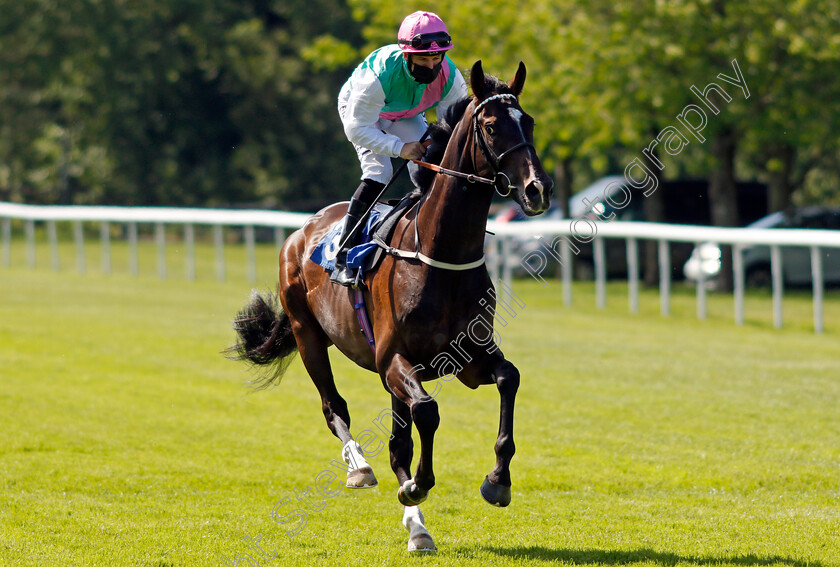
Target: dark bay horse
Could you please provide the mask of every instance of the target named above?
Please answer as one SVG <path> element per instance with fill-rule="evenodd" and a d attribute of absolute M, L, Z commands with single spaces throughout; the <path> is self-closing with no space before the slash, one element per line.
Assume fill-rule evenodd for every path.
<path fill-rule="evenodd" d="M 471 69 L 470 80 L 473 96 L 460 105 L 461 114 L 446 133 L 449 140 L 439 167 L 449 170 L 436 176 L 431 187 L 398 224 L 389 246 L 412 253 L 410 259 L 387 255 L 376 270 L 366 275 L 364 293 L 375 340 L 375 355 L 360 330 L 353 306 L 353 290 L 330 283 L 329 274 L 309 259 L 314 247 L 346 213 L 347 202 L 324 208 L 287 239 L 279 258 L 279 299 L 282 311 L 273 306 L 271 298 L 256 294 L 235 321 L 240 357 L 256 364 L 275 365 L 275 372 L 266 381 L 279 380 L 290 356 L 297 350 L 321 397 L 323 412 L 330 430 L 344 443 L 343 457 L 349 463 L 347 487 L 375 486 L 375 476 L 350 432 L 350 419 L 346 402 L 337 391 L 328 356 L 328 347 L 333 345 L 359 366 L 378 373 L 391 401 L 393 424 L 389 446 L 391 466 L 400 485 L 398 499 L 405 507 L 403 522 L 410 532 L 409 550 L 435 550 L 417 505 L 425 500 L 435 481 L 432 464 L 434 435 L 439 423 L 438 402 L 423 389 L 423 382 L 439 378 L 440 354 L 456 345 L 463 362 L 445 367 L 469 388 L 495 383 L 501 398 L 499 435 L 495 444 L 496 465 L 482 483 L 480 493 L 489 503 L 505 507 L 511 500 L 509 464 L 514 453 L 513 426 L 514 401 L 520 378 L 518 369 L 508 361 L 487 334 L 479 343 L 466 337 L 470 323 L 482 317 L 492 323 L 496 304 L 493 284 L 482 262 L 486 224 L 494 189 L 516 201 L 527 215 L 537 215 L 548 209 L 553 183 L 540 164 L 533 143 L 534 122 L 518 103 L 527 73 L 522 62 L 509 85 L 485 74 L 479 60 Z M 412 422 L 420 437 L 420 456 L 414 476 L 410 475 L 413 455 Z"/>

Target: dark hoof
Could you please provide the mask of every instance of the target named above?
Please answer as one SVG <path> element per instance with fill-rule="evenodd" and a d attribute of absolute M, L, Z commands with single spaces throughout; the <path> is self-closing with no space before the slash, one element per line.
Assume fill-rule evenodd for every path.
<path fill-rule="evenodd" d="M 416 485 L 412 479 L 408 479 L 398 490 L 398 496 L 399 502 L 405 506 L 415 506 L 425 501 L 428 495 L 428 491 L 424 491 Z"/>
<path fill-rule="evenodd" d="M 511 500 L 511 487 L 498 484 L 491 482 L 487 476 L 480 487 L 480 492 L 483 498 L 489 503 L 495 506 L 504 507 L 508 506 Z"/>

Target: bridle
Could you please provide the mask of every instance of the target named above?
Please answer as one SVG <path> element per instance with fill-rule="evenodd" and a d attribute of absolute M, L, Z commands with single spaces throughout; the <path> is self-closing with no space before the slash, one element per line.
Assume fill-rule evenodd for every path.
<path fill-rule="evenodd" d="M 500 154 L 496 154 L 490 146 L 483 130 L 479 127 L 478 118 L 479 111 L 490 102 L 503 99 L 509 99 L 518 100 L 515 94 L 506 93 L 490 96 L 474 107 L 472 116 L 473 130 L 480 151 L 493 172 L 493 179 L 487 178 L 472 174 L 467 174 L 418 160 L 412 160 L 415 164 L 432 170 L 436 172 L 464 179 L 471 183 L 480 183 L 493 186 L 499 195 L 507 198 L 515 188 L 510 179 L 504 172 L 500 171 L 502 160 L 511 153 L 523 147 L 535 147 L 533 143 L 523 140 L 509 148 Z M 500 190 L 499 185 L 502 177 L 506 180 L 505 191 Z"/>
<path fill-rule="evenodd" d="M 530 147 L 534 148 L 534 144 L 524 139 L 498 155 L 494 152 L 487 140 L 483 129 L 479 127 L 478 118 L 479 111 L 491 101 L 505 99 L 513 99 L 513 101 L 518 102 L 516 95 L 508 93 L 491 96 L 485 99 L 474 108 L 472 118 L 474 134 L 478 142 L 478 146 L 481 151 L 483 156 L 493 172 L 493 178 L 491 182 L 498 193 L 503 197 L 507 197 L 515 187 L 508 176 L 500 170 L 502 160 L 511 153 L 523 147 Z M 504 177 L 506 181 L 505 194 L 500 190 L 498 184 L 500 177 Z"/>
<path fill-rule="evenodd" d="M 478 112 L 490 102 L 508 98 L 517 101 L 516 94 L 499 94 L 488 97 L 475 106 L 472 113 L 473 132 L 485 161 L 493 172 L 493 180 L 469 173 L 465 173 L 415 159 L 411 160 L 418 165 L 439 173 L 465 179 L 470 183 L 480 183 L 493 186 L 502 197 L 506 197 L 517 187 L 511 183 L 510 178 L 500 170 L 502 161 L 507 156 L 519 149 L 527 146 L 533 148 L 534 144 L 524 139 L 499 154 L 493 151 L 483 131 L 478 125 Z M 417 260 L 436 268 L 457 271 L 469 270 L 484 265 L 484 254 L 477 260 L 463 264 L 452 264 L 433 259 L 420 252 L 420 232 L 418 228 L 419 213 L 414 218 L 414 238 L 415 248 L 413 252 L 394 248 L 378 237 L 374 237 L 373 241 L 387 253 L 398 258 L 409 258 Z M 418 212 L 431 191 L 425 193 L 414 205 Z M 506 192 L 499 191 L 499 182 L 502 177 L 507 180 Z"/>
<path fill-rule="evenodd" d="M 416 164 L 436 172 L 464 179 L 471 183 L 478 183 L 490 185 L 503 197 L 507 197 L 515 188 L 510 179 L 506 174 L 500 171 L 500 165 L 503 159 L 514 151 L 523 147 L 535 147 L 533 144 L 524 139 L 498 155 L 493 151 L 478 123 L 478 113 L 484 106 L 493 101 L 504 99 L 512 99 L 517 102 L 516 94 L 497 94 L 487 98 L 474 107 L 472 116 L 473 130 L 480 150 L 494 174 L 492 179 L 448 169 L 435 164 L 426 163 L 419 160 L 411 160 Z M 484 264 L 485 260 L 485 255 L 472 262 L 457 264 L 448 263 L 435 260 L 419 252 L 420 242 L 418 223 L 419 215 L 415 215 L 414 221 L 415 245 L 415 251 L 400 250 L 392 247 L 380 238 L 374 236 L 374 242 L 392 256 L 403 258 L 415 259 L 433 267 L 454 271 L 461 271 L 474 269 Z M 424 193 L 414 206 L 419 210 L 425 200 L 431 192 Z M 506 192 L 499 191 L 498 183 L 502 177 L 507 181 Z"/>

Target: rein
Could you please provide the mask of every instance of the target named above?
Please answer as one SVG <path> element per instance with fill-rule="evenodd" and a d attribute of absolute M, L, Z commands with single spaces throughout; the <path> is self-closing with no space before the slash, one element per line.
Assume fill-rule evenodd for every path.
<path fill-rule="evenodd" d="M 472 174 L 467 174 L 457 171 L 445 168 L 438 165 L 414 159 L 410 160 L 417 165 L 431 170 L 440 173 L 455 177 L 464 179 L 471 183 L 479 183 L 492 185 L 496 182 L 493 179 L 489 179 Z"/>
<path fill-rule="evenodd" d="M 507 93 L 490 96 L 474 107 L 472 115 L 473 130 L 479 149 L 493 172 L 493 179 L 472 174 L 468 174 L 415 159 L 410 160 L 417 165 L 431 170 L 437 173 L 463 179 L 470 183 L 479 183 L 493 186 L 497 193 L 503 197 L 507 197 L 515 188 L 510 179 L 505 173 L 500 171 L 500 165 L 502 160 L 511 153 L 523 147 L 530 147 L 534 148 L 534 144 L 524 140 L 497 155 L 490 146 L 483 131 L 478 125 L 478 113 L 484 106 L 493 101 L 507 99 L 518 101 L 516 95 Z M 451 271 L 461 271 L 473 269 L 479 267 L 485 263 L 485 255 L 472 262 L 461 264 L 448 263 L 435 260 L 419 252 L 419 235 L 415 221 L 415 238 L 418 248 L 412 252 L 393 248 L 379 238 L 374 238 L 374 242 L 388 254 L 400 258 L 418 260 L 430 266 Z M 505 193 L 499 190 L 498 182 L 502 176 L 506 181 Z M 418 210 L 428 193 L 418 203 Z"/>

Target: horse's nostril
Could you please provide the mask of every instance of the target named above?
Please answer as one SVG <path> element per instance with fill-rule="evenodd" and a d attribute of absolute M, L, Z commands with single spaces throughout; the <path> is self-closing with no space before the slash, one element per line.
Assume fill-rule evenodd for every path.
<path fill-rule="evenodd" d="M 529 202 L 533 203 L 537 203 L 541 202 L 542 198 L 543 187 L 542 183 L 538 181 L 535 181 L 527 186 L 525 191 L 525 195 Z"/>

